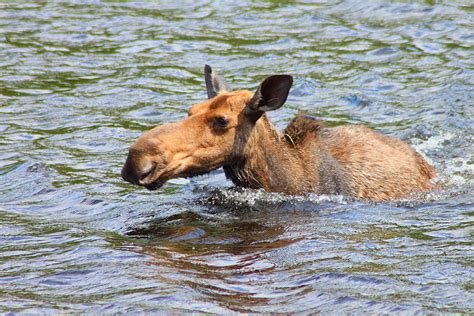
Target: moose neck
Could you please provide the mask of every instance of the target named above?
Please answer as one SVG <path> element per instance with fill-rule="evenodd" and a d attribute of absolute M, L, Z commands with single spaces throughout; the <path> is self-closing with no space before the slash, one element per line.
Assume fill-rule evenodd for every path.
<path fill-rule="evenodd" d="M 304 173 L 304 168 L 301 164 L 301 159 L 298 159 L 299 155 L 298 150 L 282 140 L 280 136 L 264 114 L 253 127 L 247 128 L 243 125 L 242 130 L 237 130 L 235 142 L 234 150 L 227 164 L 224 165 L 224 170 L 227 177 L 232 180 L 235 185 L 243 187 L 256 188 L 262 188 L 268 191 L 279 192 L 299 193 L 301 191 L 300 186 L 305 186 L 304 182 L 295 186 L 295 175 L 299 175 Z"/>

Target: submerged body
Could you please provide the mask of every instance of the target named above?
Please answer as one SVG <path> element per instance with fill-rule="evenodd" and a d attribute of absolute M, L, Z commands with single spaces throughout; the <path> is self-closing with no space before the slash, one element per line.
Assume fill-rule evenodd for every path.
<path fill-rule="evenodd" d="M 205 71 L 209 100 L 191 107 L 188 118 L 155 128 L 145 133 L 131 146 L 127 160 L 122 171 L 123 178 L 132 183 L 155 189 L 171 178 L 199 175 L 223 166 L 227 177 L 239 186 L 264 189 L 268 191 L 295 194 L 313 193 L 320 194 L 341 194 L 374 201 L 405 198 L 414 193 L 427 191 L 433 188 L 431 181 L 436 175 L 434 169 L 413 149 L 401 140 L 380 134 L 364 126 L 350 125 L 328 128 L 312 118 L 300 115 L 295 118 L 282 133 L 277 133 L 264 112 L 279 109 L 285 102 L 292 83 L 292 76 L 278 75 L 265 79 L 255 93 L 245 90 L 230 92 L 228 85 L 207 66 Z"/>
<path fill-rule="evenodd" d="M 437 176 L 434 170 L 416 151 L 400 140 L 377 133 L 366 127 L 358 125 L 348 125 L 331 128 L 327 128 L 313 118 L 301 115 L 295 118 L 281 134 L 277 133 L 265 117 L 261 118 L 264 131 L 269 134 L 262 138 L 262 132 L 256 132 L 254 137 L 260 139 L 261 145 L 248 146 L 249 157 L 260 157 L 256 159 L 246 159 L 246 163 L 240 164 L 231 163 L 223 166 L 227 176 L 236 184 L 244 187 L 263 188 L 268 191 L 292 194 L 301 194 L 310 192 L 318 194 L 342 194 L 370 200 L 386 200 L 404 198 L 413 193 L 427 191 L 433 188 L 431 180 Z M 260 142 L 251 138 L 249 143 L 254 144 Z"/>

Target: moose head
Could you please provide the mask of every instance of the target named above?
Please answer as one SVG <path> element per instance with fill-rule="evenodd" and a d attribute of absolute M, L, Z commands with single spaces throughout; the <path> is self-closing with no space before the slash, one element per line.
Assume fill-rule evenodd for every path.
<path fill-rule="evenodd" d="M 278 109 L 285 103 L 293 81 L 292 77 L 288 75 L 275 75 L 265 78 L 254 93 L 247 90 L 240 90 L 232 91 L 229 85 L 207 64 L 204 69 L 204 74 L 207 90 L 208 99 L 201 103 L 192 105 L 188 112 L 188 117 L 176 122 L 170 123 L 156 127 L 142 134 L 130 147 L 128 156 L 122 171 L 122 178 L 131 183 L 145 187 L 151 190 L 159 188 L 169 179 L 180 177 L 190 177 L 206 173 L 226 165 L 235 164 L 245 158 L 245 154 L 250 150 L 248 143 L 250 137 L 257 138 L 261 135 L 258 130 L 267 130 L 266 125 L 270 124 L 265 116 L 265 112 Z"/>

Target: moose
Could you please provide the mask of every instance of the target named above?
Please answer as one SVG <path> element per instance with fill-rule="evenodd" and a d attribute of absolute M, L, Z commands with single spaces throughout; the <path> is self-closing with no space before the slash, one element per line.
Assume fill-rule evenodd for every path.
<path fill-rule="evenodd" d="M 294 79 L 289 75 L 272 75 L 263 80 L 254 93 L 247 90 L 232 91 L 228 83 L 209 66 L 205 64 L 204 71 L 208 100 L 194 105 L 189 109 L 188 116 L 180 121 L 156 127 L 142 134 L 131 146 L 121 174 L 124 180 L 151 190 L 159 189 L 168 179 L 180 177 L 193 177 L 223 167 L 226 177 L 238 186 L 295 195 L 308 193 L 345 195 L 364 200 L 379 201 L 407 198 L 417 193 L 429 191 L 435 188 L 436 171 L 419 153 L 399 139 L 381 134 L 361 125 L 344 125 L 330 128 L 314 118 L 299 113 L 282 132 L 278 132 L 269 120 L 265 112 L 279 109 L 286 101 Z"/>

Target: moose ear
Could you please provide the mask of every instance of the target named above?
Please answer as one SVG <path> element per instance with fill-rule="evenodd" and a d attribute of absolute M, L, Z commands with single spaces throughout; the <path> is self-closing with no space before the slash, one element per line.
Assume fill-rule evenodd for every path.
<path fill-rule="evenodd" d="M 225 80 L 214 71 L 212 70 L 211 66 L 210 66 L 206 64 L 204 68 L 204 74 L 206 85 L 208 97 L 210 99 L 216 96 L 221 92 L 229 92 L 231 91 L 231 87 L 227 84 Z"/>
<path fill-rule="evenodd" d="M 292 76 L 288 75 L 275 75 L 268 77 L 262 82 L 249 102 L 247 106 L 247 113 L 258 118 L 263 114 L 263 112 L 275 110 L 279 108 L 284 104 L 286 100 L 293 82 Z"/>

